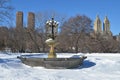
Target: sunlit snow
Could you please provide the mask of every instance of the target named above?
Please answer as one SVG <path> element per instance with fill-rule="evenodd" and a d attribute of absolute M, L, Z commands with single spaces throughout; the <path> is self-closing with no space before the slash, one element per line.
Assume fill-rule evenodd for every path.
<path fill-rule="evenodd" d="M 106 54 L 102 53 L 98 54 L 97 53 L 91 54 L 85 54 L 87 57 L 87 59 L 85 59 L 83 65 L 78 67 L 79 68 L 71 69 L 46 69 L 42 67 L 32 67 L 22 64 L 20 60 L 16 58 L 18 56 L 23 54 L 14 54 L 16 53 L 7 54 L 0 52 L 0 80 L 119 80 L 120 78 L 120 54 Z M 82 54 L 68 54 L 64 53 L 66 54 L 58 54 L 58 57 L 71 57 L 75 55 L 76 57 L 76 55 L 80 56 Z M 42 54 L 42 55 L 37 53 L 37 55 L 41 56 L 42 57 L 46 57 L 46 56 Z M 31 54 L 32 56 L 32 53 Z"/>

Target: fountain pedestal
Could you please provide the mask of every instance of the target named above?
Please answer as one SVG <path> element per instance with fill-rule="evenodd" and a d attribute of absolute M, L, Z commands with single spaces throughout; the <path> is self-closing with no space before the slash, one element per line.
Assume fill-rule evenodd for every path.
<path fill-rule="evenodd" d="M 52 45 L 50 45 L 50 51 L 48 55 L 48 58 L 56 58 L 56 54 L 54 48 L 54 44 Z"/>
<path fill-rule="evenodd" d="M 55 45 L 55 40 L 54 40 L 50 38 L 46 40 L 46 43 L 50 46 L 50 50 L 48 56 L 48 58 L 56 58 L 57 57 L 54 49 Z"/>

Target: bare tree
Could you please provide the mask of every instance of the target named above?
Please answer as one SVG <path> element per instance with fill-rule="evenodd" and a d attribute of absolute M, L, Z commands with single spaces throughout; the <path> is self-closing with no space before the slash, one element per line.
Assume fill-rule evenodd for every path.
<path fill-rule="evenodd" d="M 1 49 L 6 47 L 8 44 L 8 31 L 9 31 L 7 27 L 0 27 L 0 45 Z"/>
<path fill-rule="evenodd" d="M 6 24 L 7 22 L 7 24 L 11 22 L 12 16 L 12 12 L 13 8 L 10 4 L 10 0 L 0 0 L 0 24 L 3 25 L 1 24 Z"/>
<path fill-rule="evenodd" d="M 105 53 L 117 52 L 118 48 L 118 41 L 113 39 L 113 37 L 111 36 L 104 36 L 106 37 L 102 36 L 97 36 L 96 41 L 97 39 L 97 45 L 99 45 L 100 49 L 99 47 L 100 50 L 98 51 Z"/>
<path fill-rule="evenodd" d="M 63 35 L 67 37 L 69 37 L 64 41 L 68 42 L 66 45 L 69 45 L 67 47 L 70 49 L 75 49 L 76 54 L 79 50 L 81 44 L 82 45 L 83 44 L 84 46 L 83 42 L 84 44 L 85 35 L 90 32 L 92 27 L 91 26 L 91 22 L 90 18 L 89 18 L 86 16 L 76 15 L 78 16 L 72 17 L 67 21 L 63 24 L 61 31 L 61 35 Z M 60 43 L 63 44 L 65 45 L 65 44 L 66 43 Z"/>

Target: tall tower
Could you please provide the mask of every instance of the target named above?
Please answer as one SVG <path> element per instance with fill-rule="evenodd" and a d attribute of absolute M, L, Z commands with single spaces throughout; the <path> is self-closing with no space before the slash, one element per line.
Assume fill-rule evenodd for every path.
<path fill-rule="evenodd" d="M 96 19 L 94 23 L 94 30 L 95 34 L 99 34 L 97 33 L 101 34 L 102 33 L 101 22 L 101 21 L 98 15 L 97 15 Z"/>
<path fill-rule="evenodd" d="M 111 35 L 110 27 L 110 23 L 107 17 L 107 15 L 104 20 L 103 26 L 103 30 L 105 34 Z"/>
<path fill-rule="evenodd" d="M 33 31 L 35 27 L 35 17 L 34 13 L 30 12 L 28 14 L 28 25 L 27 29 L 31 31 L 32 30 Z"/>
<path fill-rule="evenodd" d="M 23 12 L 20 11 L 16 13 L 16 29 L 18 30 L 23 28 Z"/>

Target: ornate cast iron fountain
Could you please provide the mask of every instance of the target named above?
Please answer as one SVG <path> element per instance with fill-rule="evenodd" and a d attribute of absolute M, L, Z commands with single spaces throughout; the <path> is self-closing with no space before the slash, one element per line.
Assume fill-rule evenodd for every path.
<path fill-rule="evenodd" d="M 79 66 L 82 65 L 84 59 L 88 57 L 85 56 L 75 57 L 61 58 L 57 57 L 56 53 L 55 52 L 54 47 L 56 46 L 56 42 L 55 39 L 57 34 L 58 28 L 58 22 L 54 20 L 54 18 L 52 18 L 52 19 L 47 21 L 46 24 L 46 31 L 48 39 L 45 41 L 50 47 L 50 52 L 49 50 L 48 58 L 41 57 L 41 52 L 39 56 L 37 57 L 33 57 L 36 56 L 36 54 L 28 55 L 22 55 L 17 57 L 23 62 L 21 63 L 23 63 L 27 65 L 35 67 L 33 66 L 40 66 L 48 68 L 57 69 L 70 68 L 74 68 Z M 74 56 L 76 56 L 75 54 Z"/>
<path fill-rule="evenodd" d="M 50 47 L 50 51 L 48 55 L 48 58 L 56 58 L 56 54 L 54 48 L 56 45 L 55 39 L 58 31 L 58 22 L 54 20 L 54 18 L 51 19 L 53 20 L 48 20 L 46 23 L 46 31 L 48 39 L 47 38 L 46 42 Z"/>

